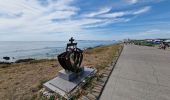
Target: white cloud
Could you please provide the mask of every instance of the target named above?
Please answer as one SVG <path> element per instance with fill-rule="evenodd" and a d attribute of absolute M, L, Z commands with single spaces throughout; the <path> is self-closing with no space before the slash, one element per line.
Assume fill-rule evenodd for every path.
<path fill-rule="evenodd" d="M 69 19 L 69 18 L 77 13 L 78 9 L 69 5 L 72 1 L 73 0 L 59 0 L 56 2 L 54 2 L 50 1 L 48 7 L 43 7 L 40 5 L 34 0 L 24 1 L 26 0 L 15 0 L 11 1 L 11 0 L 2 1 L 0 0 L 0 12 L 2 12 L 2 10 L 8 15 L 13 16 L 18 13 L 21 13 L 22 11 L 23 15 L 19 18 L 8 19 L 10 18 L 6 17 L 7 18 L 0 16 L 0 29 L 3 28 L 11 28 L 15 27 L 16 29 L 13 30 L 13 32 L 17 32 L 28 33 L 32 31 L 34 33 L 38 32 L 36 31 L 42 32 L 41 29 L 41 28 L 44 28 L 44 26 L 49 25 L 49 29 L 55 27 L 61 27 L 60 25 L 58 26 L 54 22 L 53 24 L 52 19 Z M 51 30 L 47 31 L 43 32 L 50 32 Z M 46 30 L 48 30 L 48 26 L 47 29 L 44 29 Z M 62 25 L 63 21 L 61 24 Z"/>
<path fill-rule="evenodd" d="M 136 15 L 144 13 L 150 10 L 152 8 L 149 6 L 147 6 L 139 10 L 134 12 L 135 13 L 132 13 Z"/>
<path fill-rule="evenodd" d="M 86 28 L 95 27 L 103 27 L 113 23 L 124 22 L 130 21 L 130 18 L 124 18 L 124 16 L 129 15 L 136 15 L 149 11 L 150 7 L 146 7 L 142 9 L 133 11 L 129 11 L 111 12 L 112 8 L 107 8 L 105 7 L 93 12 L 88 13 L 84 12 L 81 14 L 77 13 L 82 9 L 72 5 L 72 3 L 75 1 L 71 0 L 48 0 L 48 3 L 45 7 L 36 0 L 0 0 L 0 36 L 1 34 L 0 40 L 5 39 L 9 40 L 15 39 L 15 40 L 27 37 L 33 39 L 33 40 L 37 38 L 41 40 L 42 39 L 46 40 L 45 39 L 45 37 L 50 37 L 54 38 L 54 36 L 57 37 L 63 37 L 63 36 L 67 37 L 75 34 L 69 34 L 72 33 L 80 33 L 87 32 Z M 42 37 L 43 38 L 38 38 L 38 36 Z M 76 16 L 76 18 L 73 17 Z"/>
<path fill-rule="evenodd" d="M 124 18 L 117 18 L 113 19 L 109 19 L 102 22 L 97 23 L 85 26 L 87 28 L 100 27 L 106 26 L 110 24 L 123 22 L 127 22 L 131 20 L 132 19 Z"/>
<path fill-rule="evenodd" d="M 113 18 L 121 17 L 127 14 L 127 12 L 112 12 L 114 13 L 109 13 L 101 15 L 100 17 Z"/>
<path fill-rule="evenodd" d="M 112 9 L 110 8 L 103 8 L 99 10 L 99 11 L 86 14 L 82 15 L 84 17 L 94 17 L 101 14 L 107 13 Z"/>
<path fill-rule="evenodd" d="M 138 0 L 125 0 L 127 1 L 131 4 L 134 4 L 138 2 Z"/>
<path fill-rule="evenodd" d="M 99 17 L 110 18 L 117 18 L 122 17 L 128 15 L 138 15 L 146 12 L 150 10 L 152 8 L 149 6 L 147 6 L 143 8 L 138 10 L 128 11 L 122 11 L 118 12 L 108 13 L 100 15 L 99 16 Z"/>

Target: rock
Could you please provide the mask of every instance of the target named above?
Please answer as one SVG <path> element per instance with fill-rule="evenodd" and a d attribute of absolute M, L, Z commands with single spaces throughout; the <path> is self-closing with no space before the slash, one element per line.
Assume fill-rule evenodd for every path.
<path fill-rule="evenodd" d="M 0 62 L 0 64 L 11 64 L 11 62 Z"/>
<path fill-rule="evenodd" d="M 7 57 L 3 57 L 3 59 L 8 60 L 10 60 L 10 57 L 5 56 Z"/>
<path fill-rule="evenodd" d="M 45 90 L 45 88 L 43 88 L 38 92 L 43 93 Z"/>
<path fill-rule="evenodd" d="M 47 98 L 48 99 L 49 99 L 54 96 L 54 93 L 52 93 L 48 91 L 45 91 L 41 94 L 43 94 L 43 96 Z"/>

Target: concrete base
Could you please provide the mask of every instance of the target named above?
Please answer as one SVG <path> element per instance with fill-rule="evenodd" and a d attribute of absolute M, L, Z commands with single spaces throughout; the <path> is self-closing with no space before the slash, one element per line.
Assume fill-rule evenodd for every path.
<path fill-rule="evenodd" d="M 94 74 L 96 70 L 91 68 L 86 68 L 85 66 L 84 71 L 82 74 L 83 75 L 81 75 L 75 79 L 70 81 L 64 79 L 60 77 L 59 76 L 49 81 L 42 85 L 47 89 L 47 90 L 55 92 L 60 95 L 66 98 L 66 99 L 70 98 L 72 91 L 74 91 L 79 84 L 83 82 L 84 82 L 85 78 L 86 78 Z"/>
<path fill-rule="evenodd" d="M 77 78 L 78 76 L 83 74 L 84 72 L 84 67 L 81 67 L 81 71 L 82 70 L 80 73 L 76 73 L 69 71 L 65 71 L 64 69 L 59 71 L 58 76 L 59 77 L 68 81 L 71 81 Z"/>

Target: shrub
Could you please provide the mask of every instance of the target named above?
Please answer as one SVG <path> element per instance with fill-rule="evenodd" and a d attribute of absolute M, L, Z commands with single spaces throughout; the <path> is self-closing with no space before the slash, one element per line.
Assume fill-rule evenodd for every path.
<path fill-rule="evenodd" d="M 27 59 L 20 59 L 14 62 L 16 63 L 29 62 L 34 60 L 36 59 L 29 58 Z"/>

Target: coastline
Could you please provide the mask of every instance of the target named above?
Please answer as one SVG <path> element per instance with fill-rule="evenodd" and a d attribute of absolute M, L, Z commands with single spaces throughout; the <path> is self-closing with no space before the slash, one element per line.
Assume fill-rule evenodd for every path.
<path fill-rule="evenodd" d="M 28 42 L 21 42 L 17 41 L 19 42 L 6 42 L 0 43 L 0 49 L 1 47 L 0 54 L 0 62 L 9 62 L 7 63 L 18 61 L 16 60 L 23 59 L 54 59 L 58 58 L 56 56 L 65 50 L 65 45 L 68 43 L 65 41 L 58 41 L 36 42 L 32 41 Z M 76 41 L 79 42 L 78 46 L 80 49 L 93 48 L 99 46 L 105 45 L 109 45 L 117 43 L 116 41 Z"/>
<path fill-rule="evenodd" d="M 0 64 L 0 85 L 1 83 L 0 90 L 0 98 L 2 98 L 6 99 L 6 98 L 10 99 L 10 97 L 14 97 L 16 99 L 21 99 L 28 98 L 30 99 L 35 98 L 39 98 L 37 97 L 38 91 L 42 88 L 42 84 L 48 80 L 57 76 L 58 71 L 62 69 L 57 60 L 58 59 L 41 59 L 39 60 L 32 60 L 18 63 L 4 64 Z M 99 46 L 98 46 L 94 48 L 88 48 L 83 52 L 84 57 L 82 65 L 84 65 L 95 68 L 99 71 L 103 70 L 106 67 L 111 64 L 117 51 L 121 46 L 117 44 L 113 44 L 115 45 Z M 10 84 L 10 88 L 9 86 Z"/>
<path fill-rule="evenodd" d="M 42 57 L 38 58 L 32 57 L 28 57 L 16 59 L 17 58 L 9 56 L 5 56 L 0 60 L 0 64 L 8 64 L 19 63 L 32 61 L 45 60 L 50 60 L 57 59 L 57 57 L 60 52 L 59 51 L 57 55 L 56 53 L 56 57 L 54 57 L 55 53 L 52 58 L 52 56 L 50 57 Z M 83 51 L 90 49 L 92 49 L 98 47 L 105 46 L 109 46 L 107 45 L 98 45 L 96 46 L 83 48 Z M 9 60 L 2 59 L 5 57 L 9 58 Z M 116 43 L 112 44 L 110 45 L 116 45 Z"/>

